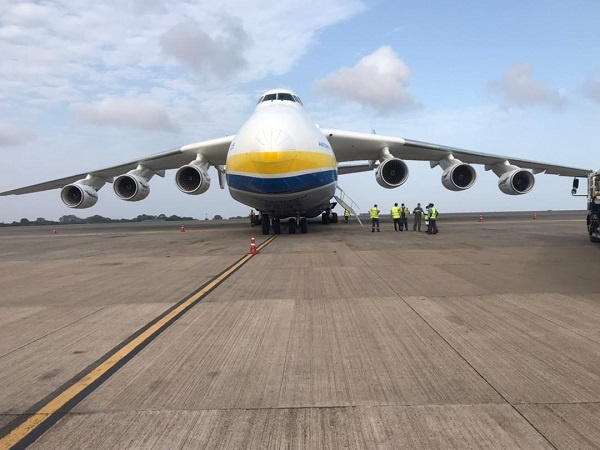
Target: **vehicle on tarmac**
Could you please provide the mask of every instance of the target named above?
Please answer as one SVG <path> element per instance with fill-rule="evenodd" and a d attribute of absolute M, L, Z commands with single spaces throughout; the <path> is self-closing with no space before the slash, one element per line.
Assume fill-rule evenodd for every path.
<path fill-rule="evenodd" d="M 578 195 L 587 196 L 587 216 L 586 220 L 589 237 L 591 242 L 600 242 L 600 169 L 587 175 L 588 186 L 587 193 Z M 573 184 L 572 195 L 577 196 L 577 191 L 579 187 L 579 179 L 575 177 Z"/>

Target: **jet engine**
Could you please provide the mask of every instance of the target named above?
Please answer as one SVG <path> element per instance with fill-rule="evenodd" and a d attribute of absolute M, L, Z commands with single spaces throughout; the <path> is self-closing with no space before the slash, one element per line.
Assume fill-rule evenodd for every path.
<path fill-rule="evenodd" d="M 113 189 L 115 193 L 120 199 L 128 201 L 139 201 L 144 199 L 150 194 L 150 187 L 147 179 L 132 173 L 118 176 L 114 181 L 113 185 Z"/>
<path fill-rule="evenodd" d="M 82 209 L 91 207 L 95 205 L 98 199 L 97 191 L 94 187 L 76 182 L 75 183 L 64 186 L 61 191 L 61 199 L 66 206 L 77 209 Z"/>
<path fill-rule="evenodd" d="M 379 185 L 385 188 L 390 189 L 398 187 L 405 183 L 408 178 L 408 168 L 404 161 L 398 158 L 389 158 L 383 160 L 379 165 L 376 171 L 376 180 Z"/>
<path fill-rule="evenodd" d="M 458 163 L 448 166 L 443 172 L 441 178 L 442 183 L 445 188 L 452 191 L 459 191 L 469 189 L 475 183 L 476 177 L 475 169 L 471 165 L 463 163 Z"/>
<path fill-rule="evenodd" d="M 178 189 L 186 194 L 195 195 L 201 194 L 207 191 L 210 186 L 210 177 L 207 171 L 207 164 L 197 160 L 189 164 L 181 167 L 176 173 L 175 179 Z"/>
<path fill-rule="evenodd" d="M 527 193 L 532 190 L 535 184 L 535 176 L 529 171 L 524 169 L 516 168 L 499 176 L 498 187 L 504 193 L 510 195 L 519 195 Z"/>

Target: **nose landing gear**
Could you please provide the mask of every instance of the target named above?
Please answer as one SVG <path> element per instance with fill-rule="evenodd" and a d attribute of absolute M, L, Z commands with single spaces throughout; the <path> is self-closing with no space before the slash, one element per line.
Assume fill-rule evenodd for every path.
<path fill-rule="evenodd" d="M 273 234 L 281 234 L 281 222 L 279 218 L 275 218 L 271 219 L 269 214 L 261 214 L 259 221 L 261 225 L 263 235 L 269 235 L 272 227 Z M 288 224 L 288 230 L 290 234 L 295 234 L 299 227 L 300 233 L 305 234 L 308 232 L 308 226 L 307 219 L 304 217 L 290 218 Z"/>

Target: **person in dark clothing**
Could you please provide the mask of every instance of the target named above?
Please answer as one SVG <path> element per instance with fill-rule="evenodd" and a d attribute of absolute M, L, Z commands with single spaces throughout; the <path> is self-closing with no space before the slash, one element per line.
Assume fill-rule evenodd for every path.
<path fill-rule="evenodd" d="M 413 231 L 417 231 L 417 227 L 418 227 L 418 231 L 421 232 L 421 225 L 423 213 L 424 212 L 422 208 L 420 203 L 419 202 L 415 208 L 414 207 L 413 213 L 414 217 L 413 226 Z"/>

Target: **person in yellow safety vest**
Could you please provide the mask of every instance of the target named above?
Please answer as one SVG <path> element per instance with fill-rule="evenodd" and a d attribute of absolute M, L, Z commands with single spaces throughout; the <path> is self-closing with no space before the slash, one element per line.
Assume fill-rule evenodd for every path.
<path fill-rule="evenodd" d="M 404 231 L 402 229 L 404 226 L 404 230 L 408 231 L 408 215 L 410 214 L 410 210 L 402 203 L 401 205 L 400 212 L 401 216 L 400 227 L 400 231 Z"/>
<path fill-rule="evenodd" d="M 428 204 L 429 222 L 427 234 L 437 234 L 438 230 L 436 221 L 438 214 L 438 212 L 433 203 Z"/>
<path fill-rule="evenodd" d="M 347 209 L 345 209 L 344 213 L 344 217 L 345 223 L 349 223 L 348 222 L 350 215 L 350 211 Z"/>
<path fill-rule="evenodd" d="M 255 213 L 253 209 L 252 208 L 249 214 L 250 221 L 251 227 L 254 227 L 255 225 L 255 219 L 256 221 Z"/>
<path fill-rule="evenodd" d="M 395 203 L 393 207 L 391 209 L 391 216 L 393 220 L 394 226 L 394 230 L 397 231 L 402 231 L 400 221 L 400 210 L 398 206 L 398 203 Z"/>
<path fill-rule="evenodd" d="M 377 206 L 377 204 L 375 204 L 373 208 L 370 209 L 370 217 L 372 220 L 372 232 L 376 231 L 375 230 L 375 226 L 377 228 L 377 232 L 380 232 L 379 225 L 379 215 L 380 211 Z"/>

